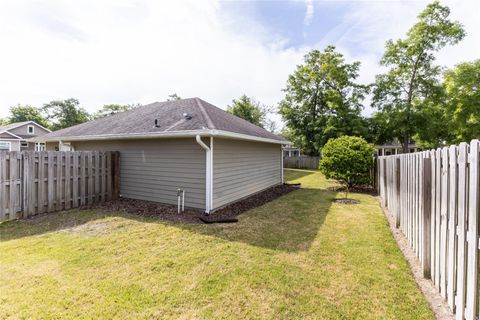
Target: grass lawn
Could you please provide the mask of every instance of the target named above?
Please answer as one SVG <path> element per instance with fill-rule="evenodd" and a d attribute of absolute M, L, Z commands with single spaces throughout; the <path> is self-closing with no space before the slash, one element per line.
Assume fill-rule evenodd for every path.
<path fill-rule="evenodd" d="M 336 192 L 325 190 L 332 182 L 325 179 L 317 170 L 286 170 L 285 178 L 292 182 L 301 182 L 303 188 L 240 216 L 237 224 L 213 225 L 190 225 L 176 224 L 122 213 L 112 214 L 97 211 L 75 210 L 38 217 L 30 220 L 0 223 L 0 319 L 105 318 L 136 319 L 261 319 L 432 319 L 433 315 L 411 276 L 408 266 L 391 235 L 385 219 L 375 198 L 367 195 L 350 194 L 362 202 L 357 205 L 331 204 Z"/>

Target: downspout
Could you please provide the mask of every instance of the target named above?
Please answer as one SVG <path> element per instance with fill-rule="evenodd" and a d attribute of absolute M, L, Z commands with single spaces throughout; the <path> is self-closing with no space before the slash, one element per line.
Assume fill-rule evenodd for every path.
<path fill-rule="evenodd" d="M 211 148 L 204 143 L 201 139 L 201 135 L 196 135 L 196 142 L 205 150 L 206 154 L 206 189 L 205 196 L 206 194 L 205 205 L 205 212 L 208 216 L 212 208 L 212 193 L 211 195 L 212 187 L 212 176 L 211 172 L 212 166 L 212 152 Z"/>

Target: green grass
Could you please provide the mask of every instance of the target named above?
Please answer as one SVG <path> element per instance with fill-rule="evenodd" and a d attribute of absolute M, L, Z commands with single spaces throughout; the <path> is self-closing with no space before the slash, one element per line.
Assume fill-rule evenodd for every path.
<path fill-rule="evenodd" d="M 326 180 L 318 171 L 286 170 L 286 180 L 302 183 L 302 189 L 241 215 L 238 224 L 212 225 L 182 225 L 122 213 L 112 214 L 89 210 L 61 212 L 23 221 L 0 223 L 0 319 L 76 319 L 81 318 L 156 319 L 392 319 L 432 319 L 433 315 L 415 283 L 406 262 L 394 241 L 376 199 L 368 195 L 352 194 L 351 197 L 362 201 L 357 205 L 332 204 L 336 194 L 325 189 L 334 182 Z"/>

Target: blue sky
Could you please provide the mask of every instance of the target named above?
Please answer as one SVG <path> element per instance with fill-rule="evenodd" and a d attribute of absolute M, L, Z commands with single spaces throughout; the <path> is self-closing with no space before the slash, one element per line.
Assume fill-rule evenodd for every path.
<path fill-rule="evenodd" d="M 381 69 L 378 64 L 386 40 L 402 37 L 415 21 L 417 15 L 429 2 L 421 0 L 401 1 L 390 0 L 378 1 L 363 0 L 359 1 L 244 1 L 188 0 L 170 1 L 136 0 L 71 1 L 41 0 L 37 1 L 13 0 L 0 2 L 0 39 L 2 46 L 0 53 L 0 117 L 7 116 L 9 107 L 18 104 L 40 105 L 54 99 L 77 98 L 87 110 L 93 111 L 108 103 L 147 103 L 164 100 L 173 91 L 183 97 L 198 96 L 222 108 L 244 93 L 265 104 L 276 105 L 282 98 L 286 79 L 309 50 L 321 49 L 332 43 L 350 61 L 362 61 L 359 82 L 370 83 Z M 451 16 L 465 25 L 467 36 L 461 44 L 444 50 L 438 54 L 438 63 L 448 67 L 460 62 L 480 58 L 480 1 L 476 0 L 441 1 L 451 8 Z M 367 101 L 364 114 L 372 113 Z"/>

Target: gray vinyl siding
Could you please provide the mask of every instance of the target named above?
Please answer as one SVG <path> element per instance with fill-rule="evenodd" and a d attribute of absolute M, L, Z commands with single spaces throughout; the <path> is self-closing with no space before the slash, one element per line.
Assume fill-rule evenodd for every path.
<path fill-rule="evenodd" d="M 205 209 L 205 151 L 192 139 L 156 139 L 109 141 L 97 141 L 71 142 L 76 151 L 86 150 L 115 151 L 120 151 L 120 192 L 123 197 L 128 198 L 152 201 L 177 205 L 177 188 L 185 189 L 185 206 L 201 209 Z M 55 147 L 49 143 L 46 148 L 50 150 Z"/>
<path fill-rule="evenodd" d="M 215 138 L 213 142 L 213 208 L 218 208 L 252 194 L 281 183 L 282 182 L 281 171 L 281 161 L 282 151 L 280 145 L 267 143 L 220 139 Z"/>
<path fill-rule="evenodd" d="M 34 123 L 29 123 L 31 124 L 26 124 L 16 128 L 9 130 L 8 131 L 14 134 L 19 135 L 27 137 L 29 136 L 32 137 L 41 136 L 46 134 L 50 132 L 46 130 L 39 126 Z M 28 133 L 28 126 L 33 126 L 34 128 L 34 133 L 32 134 Z"/>

